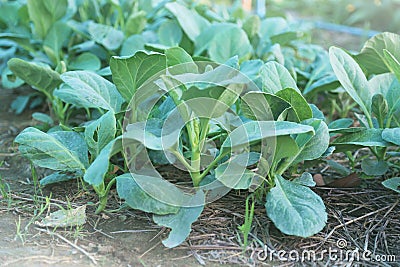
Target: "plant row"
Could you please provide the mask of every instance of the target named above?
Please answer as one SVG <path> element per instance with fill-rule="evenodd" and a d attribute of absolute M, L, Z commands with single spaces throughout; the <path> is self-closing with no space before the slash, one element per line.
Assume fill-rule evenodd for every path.
<path fill-rule="evenodd" d="M 240 228 L 245 246 L 256 202 L 264 204 L 266 212 L 277 228 L 286 234 L 308 237 L 322 230 L 328 220 L 323 201 L 310 187 L 316 186 L 312 176 L 301 167 L 306 161 L 316 164 L 323 162 L 339 167 L 328 156 L 341 152 L 347 155 L 352 166 L 356 166 L 355 150 L 368 147 L 370 153 L 361 162 L 362 173 L 369 176 L 378 176 L 397 171 L 400 140 L 400 35 L 384 32 L 368 40 L 360 53 L 351 53 L 333 46 L 328 51 L 307 42 L 307 32 L 279 17 L 262 19 L 245 13 L 239 8 L 208 7 L 188 1 L 163 1 L 154 7 L 146 1 L 62 1 L 30 0 L 0 3 L 0 25 L 4 30 L 0 37 L 1 53 L 8 62 L 1 65 L 3 87 L 14 88 L 26 83 L 36 90 L 33 94 L 18 97 L 13 106 L 17 112 L 45 101 L 50 108 L 51 116 L 41 113 L 32 114 L 39 124 L 25 129 L 15 139 L 21 153 L 38 166 L 55 171 L 39 181 L 42 186 L 78 178 L 90 185 L 99 197 L 97 212 L 105 211 L 109 192 L 115 185 L 119 196 L 129 207 L 151 213 L 155 223 L 171 228 L 170 236 L 162 242 L 169 248 L 182 243 L 190 233 L 191 225 L 200 215 L 205 205 L 232 190 L 249 190 L 245 225 Z M 320 96 L 331 98 L 346 93 L 354 102 L 353 116 L 329 121 L 313 101 Z M 183 169 L 189 174 L 181 179 L 189 179 L 191 185 L 183 187 L 164 179 L 155 166 L 169 164 Z M 392 178 L 383 182 L 385 186 L 399 192 L 400 178 Z"/>

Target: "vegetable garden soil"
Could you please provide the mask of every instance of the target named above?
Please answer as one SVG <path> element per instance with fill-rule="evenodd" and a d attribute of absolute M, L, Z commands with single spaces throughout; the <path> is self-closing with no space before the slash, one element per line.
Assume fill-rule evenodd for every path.
<path fill-rule="evenodd" d="M 207 205 L 198 221 L 193 224 L 191 234 L 186 242 L 174 249 L 166 249 L 161 243 L 169 230 L 158 226 L 151 222 L 151 216 L 142 212 L 126 209 L 111 213 L 95 214 L 96 194 L 83 186 L 80 181 L 54 185 L 35 191 L 29 162 L 17 153 L 17 149 L 13 142 L 14 137 L 25 127 L 34 124 L 28 111 L 18 116 L 9 111 L 9 104 L 17 95 L 17 91 L 9 91 L 0 88 L 0 163 L 0 175 L 7 194 L 0 195 L 0 266 L 92 266 L 96 264 L 100 266 L 197 266 L 201 265 L 218 266 L 223 262 L 227 266 L 239 265 L 248 266 L 323 266 L 340 266 L 350 263 L 346 261 L 330 261 L 326 258 L 320 262 L 290 262 L 266 261 L 257 257 L 263 249 L 264 244 L 275 251 L 282 250 L 288 252 L 294 250 L 300 253 L 306 249 L 320 254 L 323 250 L 337 249 L 337 242 L 345 240 L 345 250 L 368 249 L 378 255 L 395 255 L 397 262 L 383 263 L 364 261 L 353 262 L 353 266 L 400 266 L 400 207 L 398 194 L 383 188 L 378 180 L 363 180 L 359 187 L 343 189 L 337 188 L 319 188 L 315 190 L 324 200 L 328 213 L 328 222 L 323 231 L 310 238 L 302 238 L 283 235 L 273 225 L 267 217 L 263 205 L 257 205 L 251 233 L 249 237 L 251 244 L 243 254 L 239 241 L 238 227 L 244 220 L 246 194 L 232 193 L 216 202 Z M 41 206 L 45 205 L 46 195 L 51 199 L 51 211 L 70 205 L 76 207 L 87 204 L 87 221 L 83 228 L 52 229 L 40 228 L 34 224 Z M 121 203 L 112 189 L 107 210 L 119 209 Z M 321 172 L 323 176 L 338 177 L 338 175 L 323 166 L 318 166 L 312 169 L 313 173 Z M 173 179 L 182 175 L 171 169 L 160 168 L 161 172 Z M 43 178 L 43 171 L 38 169 L 38 176 Z M 50 211 L 45 209 L 42 216 Z"/>

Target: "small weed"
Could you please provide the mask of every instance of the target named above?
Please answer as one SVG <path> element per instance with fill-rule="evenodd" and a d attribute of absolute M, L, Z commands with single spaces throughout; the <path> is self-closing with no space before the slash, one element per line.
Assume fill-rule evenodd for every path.
<path fill-rule="evenodd" d="M 251 230 L 252 223 L 254 214 L 255 202 L 254 197 L 253 195 L 249 195 L 246 200 L 245 219 L 245 220 L 244 224 L 238 227 L 239 231 L 241 232 L 243 236 L 243 240 L 242 245 L 243 251 L 245 251 L 248 245 L 248 237 Z M 249 202 L 251 198 L 251 208 Z"/>

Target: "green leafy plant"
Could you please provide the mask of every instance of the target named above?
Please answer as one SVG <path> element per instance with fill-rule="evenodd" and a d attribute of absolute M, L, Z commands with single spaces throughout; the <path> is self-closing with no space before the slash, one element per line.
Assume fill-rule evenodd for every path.
<path fill-rule="evenodd" d="M 331 130 L 342 135 L 335 139 L 333 143 L 339 151 L 347 151 L 361 147 L 369 147 L 376 159 L 365 158 L 361 164 L 362 170 L 368 175 L 381 175 L 387 172 L 389 165 L 388 159 L 392 156 L 387 151 L 388 147 L 400 144 L 396 133 L 399 128 L 399 96 L 400 86 L 396 69 L 399 65 L 397 60 L 390 51 L 397 53 L 393 48 L 400 43 L 400 39 L 398 35 L 388 33 L 384 33 L 374 37 L 368 41 L 362 51 L 356 57 L 360 65 L 348 54 L 344 51 L 335 47 L 330 48 L 330 53 L 331 63 L 337 77 L 341 83 L 344 89 L 358 105 L 362 114 L 356 114 L 361 126 L 360 128 L 345 128 Z M 368 81 L 360 66 L 366 66 L 369 74 L 375 73 L 376 74 Z M 389 72 L 389 69 L 394 71 L 395 74 Z M 368 64 L 366 60 L 368 57 Z"/>
<path fill-rule="evenodd" d="M 332 66 L 336 74 L 344 89 L 350 95 L 360 108 L 363 115 L 356 115 L 362 128 L 339 129 L 333 131 L 343 134 L 333 142 L 337 149 L 344 150 L 354 149 L 361 146 L 369 147 L 377 160 L 364 159 L 361 165 L 364 172 L 369 175 L 383 175 L 388 169 L 387 157 L 391 157 L 386 152 L 388 147 L 400 144 L 392 133 L 399 127 L 398 118 L 399 107 L 398 103 L 399 99 L 398 93 L 399 89 L 399 83 L 394 74 L 388 73 L 383 73 L 374 76 L 368 81 L 361 68 L 352 57 L 342 50 L 333 46 L 330 50 L 330 54 Z M 376 53 L 383 55 L 384 51 L 381 46 L 382 52 L 379 52 L 378 46 L 375 46 Z M 373 37 L 376 41 L 384 35 Z M 370 41 L 366 44 L 368 45 L 374 41 Z M 371 61 L 370 66 L 375 62 Z M 377 71 L 380 72 L 381 66 Z M 382 61 L 383 57 L 378 59 Z"/>
<path fill-rule="evenodd" d="M 381 169 L 387 165 L 387 145 L 398 143 L 397 80 L 393 74 L 382 73 L 392 71 L 399 77 L 398 56 L 390 45 L 377 54 L 373 43 L 355 57 L 361 66 L 349 55 L 334 47 L 329 54 L 319 47 L 302 43 L 302 30 L 279 17 L 262 19 L 239 12 L 231 13 L 229 17 L 193 2 L 174 1 L 153 6 L 151 2 L 143 1 L 81 1 L 74 9 L 70 4 L 75 1 L 63 1 L 59 8 L 48 1 L 28 1 L 34 31 L 27 29 L 28 35 L 39 39 L 39 45 L 32 45 L 25 36 L 0 35 L 4 39 L 11 40 L 30 52 L 7 62 L 9 71 L 45 96 L 53 113 L 53 119 L 36 112 L 33 117 L 42 125 L 25 129 L 15 139 L 21 153 L 38 166 L 55 171 L 39 181 L 42 186 L 77 178 L 90 185 L 99 197 L 97 213 L 105 210 L 110 189 L 115 185 L 119 196 L 129 207 L 153 214 L 153 222 L 172 229 L 163 244 L 170 248 L 182 243 L 190 233 L 192 224 L 201 214 L 205 205 L 232 190 L 248 190 L 251 196 L 246 203 L 245 222 L 239 229 L 243 236 L 243 247 L 248 246 L 255 205 L 262 203 L 275 226 L 285 234 L 306 237 L 321 231 L 326 224 L 327 216 L 322 199 L 311 189 L 315 184 L 311 175 L 300 168 L 304 162 L 317 160 L 333 152 L 329 145 L 330 135 L 343 134 L 332 142 L 340 152 L 364 146 L 370 147 L 378 161 L 363 160 L 364 171 Z M 307 101 L 320 92 L 329 92 L 338 87 L 339 82 L 360 107 L 363 114 L 357 115 L 363 128 L 349 128 L 353 120 L 337 121 L 327 126 L 323 113 Z M 168 164 L 186 171 L 177 184 L 165 180 L 153 164 Z M 378 74 L 368 81 L 362 70 L 370 57 L 377 60 L 376 69 L 383 61 L 386 69 L 367 70 L 371 74 Z M 36 56 L 39 52 L 47 58 L 39 61 Z M 366 88 L 376 93 L 369 98 Z M 44 19 L 37 15 L 48 13 L 52 13 Z M 388 179 L 384 186 L 393 186 Z"/>
<path fill-rule="evenodd" d="M 280 230 L 288 234 L 303 236 L 309 236 L 321 230 L 326 222 L 325 208 L 320 197 L 307 187 L 313 185 L 311 176 L 304 175 L 301 179 L 290 181 L 281 177 L 285 171 L 303 161 L 319 158 L 328 148 L 329 138 L 327 125 L 319 118 L 313 118 L 314 113 L 319 114 L 315 106 L 310 106 L 301 94 L 289 72 L 280 64 L 272 62 L 262 65 L 260 71 L 263 90 L 255 89 L 243 94 L 243 86 L 229 86 L 239 73 L 236 69 L 225 65 L 214 67 L 209 64 L 204 73 L 199 73 L 200 68 L 183 49 L 171 48 L 165 51 L 166 64 L 171 68 L 155 82 L 159 88 L 150 86 L 142 90 L 132 92 L 133 96 L 130 106 L 131 114 L 123 139 L 130 141 L 130 169 L 133 176 L 125 175 L 117 178 L 117 189 L 120 196 L 133 208 L 147 211 L 170 218 L 176 218 L 177 224 L 181 209 L 198 214 L 198 207 L 182 207 L 178 211 L 173 208 L 186 198 L 178 188 L 162 180 L 155 169 L 144 167 L 141 163 L 148 150 L 163 151 L 168 154 L 189 172 L 197 198 L 202 190 L 213 190 L 213 183 L 218 183 L 222 187 L 237 189 L 248 189 L 260 187 L 267 192 L 266 207 L 269 216 Z M 121 66 L 135 66 L 144 61 L 136 55 L 129 58 L 114 58 L 111 63 L 113 77 L 117 77 L 116 84 L 121 93 L 128 88 L 136 88 L 137 77 L 135 68 L 126 70 Z M 234 105 L 243 123 L 238 125 L 216 123 Z M 276 139 L 276 151 L 251 152 L 266 140 Z M 207 153 L 209 139 L 220 140 L 215 148 L 216 154 L 212 155 Z M 218 83 L 209 85 L 201 79 L 218 77 Z M 140 190 L 145 190 L 140 195 L 146 195 L 147 201 L 139 201 L 133 196 L 139 194 Z M 151 62 L 140 65 L 143 73 L 152 68 Z M 157 200 L 159 188 L 170 188 L 162 193 L 164 200 Z M 182 236 L 176 237 L 174 229 L 168 239 L 181 240 Z M 118 82 L 123 74 L 132 84 Z M 258 163 L 258 171 L 253 171 L 247 168 Z M 151 109 L 141 103 L 149 104 L 150 99 L 155 105 Z M 271 106 L 271 110 L 262 110 L 262 104 L 267 107 Z M 296 198 L 298 194 L 305 196 L 307 200 Z M 172 223 L 169 227 L 175 229 L 180 226 Z M 186 81 L 188 77 L 197 77 L 191 82 Z M 228 68 L 231 75 L 222 75 Z M 164 241 L 164 245 L 171 246 L 170 241 Z M 229 65 L 236 66 L 230 62 L 238 59 L 229 59 Z M 147 115 L 143 113 L 143 109 L 149 109 Z M 149 198 L 154 198 L 149 207 Z M 220 84 L 225 84 L 228 88 L 223 88 Z M 174 114 L 178 116 L 168 120 Z M 179 117 L 183 118 L 183 122 L 179 122 Z M 308 206 L 310 200 L 313 204 Z"/>

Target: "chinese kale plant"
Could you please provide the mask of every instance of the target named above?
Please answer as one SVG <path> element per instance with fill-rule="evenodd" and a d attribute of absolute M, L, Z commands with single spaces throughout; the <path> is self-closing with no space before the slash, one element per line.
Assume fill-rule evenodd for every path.
<path fill-rule="evenodd" d="M 298 30 L 283 19 L 240 15 L 228 18 L 193 2 L 192 8 L 180 1 L 163 3 L 153 8 L 148 1 L 141 1 L 126 13 L 122 7 L 131 5 L 130 1 L 80 1 L 75 10 L 73 1 L 61 1 L 57 8 L 46 0 L 28 1 L 31 9 L 44 4 L 43 13 L 50 8 L 62 9 L 50 22 L 37 17 L 30 18 L 35 26 L 34 36 L 40 36 L 40 44 L 27 54 L 10 60 L 8 66 L 12 73 L 46 96 L 58 126 L 52 122 L 43 128 L 28 127 L 15 138 L 21 152 L 38 166 L 55 171 L 41 180 L 42 185 L 79 178 L 92 187 L 99 197 L 97 212 L 105 211 L 109 192 L 115 184 L 119 196 L 132 208 L 152 213 L 155 223 L 172 229 L 169 236 L 163 243 L 170 248 L 182 243 L 190 233 L 192 224 L 201 214 L 206 204 L 217 199 L 232 190 L 248 190 L 252 199 L 265 206 L 267 215 L 283 233 L 305 237 L 319 232 L 325 225 L 327 216 L 322 199 L 309 188 L 315 185 L 310 172 L 298 173 L 298 164 L 329 155 L 329 132 L 323 114 L 315 105 L 309 104 L 303 96 L 338 87 L 334 71 L 343 85 L 343 80 L 326 61 L 328 54 L 319 47 L 300 44 Z M 164 179 L 155 166 L 167 164 L 186 171 L 177 184 Z M 363 110 L 368 130 L 372 130 L 375 120 L 364 111 L 386 115 L 382 97 L 376 96 L 377 107 Z M 375 142 L 370 148 L 378 156 L 383 157 L 388 153 Z M 355 129 L 336 129 L 344 138 L 348 134 L 357 133 Z M 12 40 L 20 47 L 31 36 L 27 36 Z M 246 217 L 253 218 L 254 208 L 250 208 Z M 67 27 L 59 32 L 51 24 Z M 303 62 L 292 55 L 299 57 L 308 56 Z M 249 228 L 243 227 L 241 231 L 248 234 Z M 11 40 L 9 35 L 1 35 L 3 39 Z M 37 50 L 46 57 L 37 57 Z M 380 116 L 386 126 L 388 120 Z M 391 119 L 390 126 L 398 121 Z M 349 145 L 344 142 L 334 145 Z"/>
<path fill-rule="evenodd" d="M 311 174 L 305 173 L 295 179 L 284 177 L 285 171 L 303 161 L 321 157 L 328 148 L 329 133 L 321 112 L 313 105 L 309 105 L 301 94 L 288 70 L 278 63 L 253 60 L 239 62 L 235 56 L 222 65 L 211 61 L 197 62 L 181 48 L 173 47 L 161 53 L 148 53 L 141 51 L 130 57 L 112 57 L 110 64 L 114 84 L 91 71 L 68 71 L 60 75 L 61 84 L 52 92 L 60 101 L 78 110 L 85 110 L 91 120 L 75 127 L 67 126 L 56 126 L 46 132 L 30 127 L 21 132 L 15 140 L 19 145 L 20 151 L 38 166 L 51 169 L 56 172 L 40 180 L 42 185 L 82 177 L 85 182 L 91 185 L 99 197 L 98 213 L 105 209 L 109 191 L 116 181 L 118 195 L 131 207 L 152 213 L 155 222 L 172 229 L 164 244 L 169 247 L 178 246 L 189 235 L 192 223 L 199 217 L 205 204 L 218 198 L 233 189 L 256 191 L 259 200 L 265 203 L 267 214 L 281 231 L 287 234 L 302 236 L 310 236 L 321 230 L 326 223 L 326 214 L 323 202 L 309 187 L 314 185 Z M 192 184 L 183 188 L 165 180 L 151 163 L 160 164 L 172 164 L 187 171 Z"/>
<path fill-rule="evenodd" d="M 359 106 L 361 112 L 355 114 L 361 127 L 351 128 L 339 128 L 331 131 L 340 134 L 333 142 L 338 151 L 350 151 L 362 147 L 368 147 L 376 159 L 365 158 L 361 163 L 362 170 L 365 174 L 374 176 L 386 174 L 390 166 L 399 168 L 397 164 L 390 161 L 391 157 L 399 155 L 394 151 L 388 151 L 388 147 L 396 147 L 396 152 L 400 143 L 400 66 L 399 62 L 400 36 L 392 33 L 382 33 L 368 40 L 361 52 L 353 57 L 341 49 L 334 47 L 330 48 L 330 60 L 335 73 L 343 88 Z M 384 185 L 398 191 L 399 179 L 394 178 L 384 181 Z M 393 186 L 396 180 L 398 186 Z"/>
<path fill-rule="evenodd" d="M 258 65 L 257 75 L 238 71 L 244 66 L 259 62 L 245 61 L 239 66 L 237 58 L 231 58 L 224 66 L 210 62 L 202 64 L 194 61 L 182 48 L 171 48 L 165 51 L 166 64 L 169 68 L 146 87 L 134 93 L 130 106 L 131 111 L 123 138 L 128 147 L 131 173 L 117 177 L 117 189 L 120 196 L 133 208 L 155 213 L 154 220 L 173 229 L 168 239 L 163 242 L 167 246 L 176 246 L 185 239 L 190 231 L 178 232 L 184 222 L 165 225 L 168 220 L 178 222 L 181 217 L 190 215 L 192 219 L 186 222 L 184 229 L 190 229 L 190 224 L 200 215 L 203 205 L 231 189 L 256 190 L 267 197 L 264 201 L 268 215 L 283 233 L 301 236 L 310 236 L 324 228 L 327 218 L 323 201 L 308 187 L 315 184 L 308 172 L 293 180 L 282 178 L 286 169 L 306 160 L 312 160 L 320 157 L 328 150 L 329 138 L 328 129 L 319 110 L 306 102 L 288 71 L 280 64 L 273 62 Z M 168 162 L 189 171 L 195 195 L 189 199 L 180 188 L 165 180 L 149 162 L 159 159 L 152 156 L 157 151 L 161 151 Z M 130 58 L 112 58 L 111 65 L 114 80 L 121 93 L 128 88 L 135 88 L 136 69 L 129 66 L 137 66 L 138 54 Z M 261 81 L 262 89 L 258 88 L 249 76 Z M 146 202 L 134 197 L 139 194 L 146 195 Z M 185 202 L 192 203 L 195 197 L 199 205 L 187 206 Z M 164 55 L 150 55 L 161 59 Z M 161 195 L 160 188 L 168 188 Z M 173 206 L 182 206 L 177 211 Z"/>

